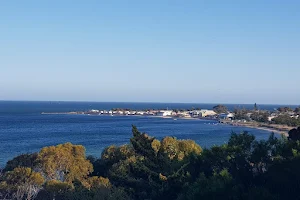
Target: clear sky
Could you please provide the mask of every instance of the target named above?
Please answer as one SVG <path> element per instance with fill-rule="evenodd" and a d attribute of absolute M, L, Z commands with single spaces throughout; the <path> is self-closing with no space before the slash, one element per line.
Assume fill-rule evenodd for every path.
<path fill-rule="evenodd" d="M 69 0 L 28 0 L 24 1 L 2 0 L 0 6 L 0 100 L 58 100 L 91 101 L 173 102 L 224 103 L 245 103 L 300 104 L 300 90 L 299 86 L 300 64 L 300 1 L 256 0 L 217 1 L 209 0 L 182 1 L 170 0 L 133 1 Z"/>

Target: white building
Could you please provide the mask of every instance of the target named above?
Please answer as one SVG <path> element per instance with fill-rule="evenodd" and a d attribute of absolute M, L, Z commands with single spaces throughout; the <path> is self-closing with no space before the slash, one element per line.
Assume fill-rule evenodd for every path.
<path fill-rule="evenodd" d="M 227 119 L 231 120 L 234 119 L 234 113 L 221 113 L 223 114 L 219 114 L 219 118 L 222 119 Z"/>
<path fill-rule="evenodd" d="M 157 114 L 153 111 L 148 111 L 144 114 L 149 115 L 154 115 Z"/>
<path fill-rule="evenodd" d="M 117 114 L 122 115 L 125 113 L 122 111 L 117 111 Z"/>
<path fill-rule="evenodd" d="M 268 121 L 272 121 L 273 118 L 275 118 L 275 116 L 269 116 L 268 119 Z"/>
<path fill-rule="evenodd" d="M 124 115 L 129 115 L 130 113 L 130 111 L 124 111 Z"/>
<path fill-rule="evenodd" d="M 89 111 L 93 113 L 98 113 L 100 111 L 98 110 L 93 109 Z"/>
<path fill-rule="evenodd" d="M 157 115 L 160 116 L 171 116 L 172 114 L 172 110 L 159 110 L 161 111 L 157 112 Z"/>
<path fill-rule="evenodd" d="M 215 111 L 211 110 L 201 110 L 202 112 L 202 117 L 213 116 L 217 115 L 217 113 Z"/>
<path fill-rule="evenodd" d="M 217 113 L 215 111 L 211 110 L 202 109 L 204 110 L 195 110 L 190 112 L 190 114 L 194 117 L 202 117 L 215 116 Z"/>
<path fill-rule="evenodd" d="M 136 113 L 136 111 L 130 111 L 130 114 L 128 115 L 135 115 Z"/>
<path fill-rule="evenodd" d="M 202 117 L 202 113 L 201 110 L 192 110 L 194 111 L 190 111 L 190 115 L 193 117 Z"/>

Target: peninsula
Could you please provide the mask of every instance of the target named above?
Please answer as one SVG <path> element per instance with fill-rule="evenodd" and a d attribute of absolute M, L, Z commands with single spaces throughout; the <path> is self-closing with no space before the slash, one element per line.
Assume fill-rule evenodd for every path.
<path fill-rule="evenodd" d="M 191 119 L 214 120 L 218 122 L 235 126 L 242 126 L 252 128 L 261 129 L 285 135 L 287 135 L 288 131 L 300 125 L 300 120 L 299 116 L 300 112 L 300 108 L 296 108 L 295 110 L 285 107 L 281 107 L 274 111 L 260 110 L 258 109 L 255 103 L 253 110 L 241 109 L 234 109 L 233 111 L 229 111 L 224 105 L 220 105 L 214 106 L 212 110 L 196 108 L 186 109 L 142 109 L 138 110 L 123 108 L 114 108 L 109 110 L 93 109 L 85 111 L 59 112 L 53 113 L 49 113 L 43 112 L 40 114 L 49 114 L 92 115 L 122 116 L 139 116 L 158 117 L 178 119 Z"/>

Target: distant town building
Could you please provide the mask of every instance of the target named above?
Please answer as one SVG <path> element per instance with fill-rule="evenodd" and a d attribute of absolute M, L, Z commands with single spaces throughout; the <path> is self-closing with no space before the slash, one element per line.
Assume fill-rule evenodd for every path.
<path fill-rule="evenodd" d="M 192 110 L 194 111 L 190 111 L 190 115 L 193 117 L 202 117 L 202 113 L 201 110 Z"/>
<path fill-rule="evenodd" d="M 130 111 L 130 114 L 128 115 L 135 115 L 136 113 L 136 111 Z"/>
<path fill-rule="evenodd" d="M 147 115 L 153 115 L 157 114 L 153 111 L 148 111 L 143 114 Z"/>
<path fill-rule="evenodd" d="M 90 112 L 95 113 L 99 113 L 101 111 L 93 109 L 91 110 L 90 111 Z"/>
<path fill-rule="evenodd" d="M 213 116 L 217 114 L 215 111 L 211 110 L 201 110 L 201 117 L 204 117 Z"/>
<path fill-rule="evenodd" d="M 119 115 L 123 115 L 125 113 L 123 111 L 119 111 L 117 112 Z"/>
<path fill-rule="evenodd" d="M 253 113 L 248 113 L 245 115 L 249 118 L 251 118 L 252 114 Z"/>
<path fill-rule="evenodd" d="M 219 114 L 219 118 L 222 119 L 233 120 L 234 118 L 234 114 L 232 113 L 221 113 L 223 114 Z"/>
<path fill-rule="evenodd" d="M 277 116 L 269 116 L 268 119 L 268 121 L 273 121 L 271 120 Z"/>
<path fill-rule="evenodd" d="M 157 112 L 157 115 L 160 116 L 171 116 L 173 111 L 171 110 L 159 110 L 161 111 Z"/>
<path fill-rule="evenodd" d="M 130 113 L 130 111 L 124 111 L 124 115 L 129 115 Z"/>
<path fill-rule="evenodd" d="M 177 116 L 179 114 L 176 112 L 172 111 L 171 115 L 173 116 Z"/>
<path fill-rule="evenodd" d="M 211 110 L 202 109 L 204 110 L 196 110 L 190 111 L 191 118 L 192 117 L 202 117 L 215 116 L 217 113 L 215 111 Z"/>

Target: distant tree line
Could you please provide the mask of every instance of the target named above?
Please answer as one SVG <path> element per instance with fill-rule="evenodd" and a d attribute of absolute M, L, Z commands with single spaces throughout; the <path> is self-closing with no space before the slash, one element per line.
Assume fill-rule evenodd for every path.
<path fill-rule="evenodd" d="M 220 114 L 223 113 L 227 113 L 228 112 L 228 108 L 225 106 L 220 104 L 218 105 L 213 107 L 213 109 L 216 113 Z"/>
<path fill-rule="evenodd" d="M 255 103 L 253 111 L 251 110 L 243 108 L 235 108 L 233 112 L 235 115 L 234 114 L 234 119 L 239 120 L 244 120 L 251 121 L 251 120 L 264 123 L 279 124 L 291 126 L 300 126 L 300 119 L 299 117 L 291 116 L 289 115 L 291 114 L 295 115 L 300 114 L 300 107 L 298 107 L 293 110 L 292 108 L 286 107 L 281 107 L 277 109 L 277 116 L 271 119 L 271 122 L 269 119 L 271 112 L 266 110 L 259 110 L 256 104 Z"/>
<path fill-rule="evenodd" d="M 237 120 L 246 120 L 250 121 L 251 120 L 259 122 L 267 123 L 268 122 L 268 118 L 270 114 L 270 112 L 265 110 L 259 110 L 253 109 L 255 110 L 250 110 L 243 108 L 235 108 L 233 112 L 234 114 L 234 118 Z"/>
<path fill-rule="evenodd" d="M 280 112 L 293 112 L 293 109 L 289 107 L 279 107 L 277 110 Z"/>
<path fill-rule="evenodd" d="M 300 126 L 300 118 L 296 118 L 292 117 L 291 116 L 287 114 L 282 114 L 284 115 L 279 115 L 279 116 L 272 119 L 272 122 L 276 124 L 282 124 L 290 126 Z"/>
<path fill-rule="evenodd" d="M 280 107 L 276 110 L 279 111 L 281 113 L 285 113 L 292 112 L 300 114 L 300 106 L 298 107 L 297 107 L 294 109 L 293 109 L 289 107 Z"/>

